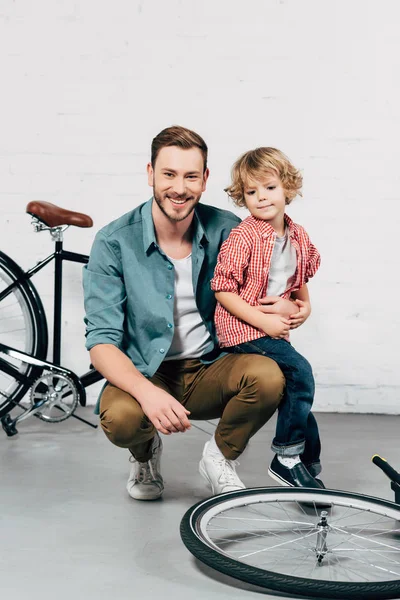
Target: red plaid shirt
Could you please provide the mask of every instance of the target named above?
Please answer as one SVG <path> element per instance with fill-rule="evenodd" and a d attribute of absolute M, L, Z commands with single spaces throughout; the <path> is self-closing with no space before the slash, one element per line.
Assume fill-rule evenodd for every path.
<path fill-rule="evenodd" d="M 266 221 L 258 219 L 251 215 L 232 230 L 226 241 L 222 244 L 211 285 L 212 290 L 236 293 L 252 306 L 257 306 L 259 298 L 266 297 L 270 264 L 276 237 L 273 227 Z M 291 243 L 296 250 L 297 256 L 297 267 L 293 283 L 282 295 L 283 299 L 290 297 L 291 293 L 301 288 L 316 272 L 320 264 L 320 256 L 303 227 L 295 223 L 285 214 L 285 221 Z M 228 312 L 224 307 L 217 303 L 215 314 L 216 329 L 221 347 L 229 347 L 266 336 L 264 331 L 257 329 Z"/>

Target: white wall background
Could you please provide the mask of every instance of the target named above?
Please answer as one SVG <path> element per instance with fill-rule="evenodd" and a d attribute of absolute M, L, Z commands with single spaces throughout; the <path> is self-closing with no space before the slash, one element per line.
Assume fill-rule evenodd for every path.
<path fill-rule="evenodd" d="M 322 255 L 322 267 L 310 286 L 314 311 L 308 323 L 293 334 L 293 342 L 314 364 L 317 387 L 316 410 L 400 413 L 400 373 L 398 344 L 400 313 L 393 298 L 398 289 L 399 163 L 400 41 L 398 30 L 400 3 L 395 0 L 133 0 L 2 0 L 0 6 L 0 187 L 1 249 L 27 268 L 53 250 L 48 233 L 34 234 L 24 213 L 28 200 L 41 199 L 92 215 L 95 224 L 93 230 L 68 229 L 65 248 L 88 253 L 96 230 L 151 196 L 144 176 L 151 140 L 165 126 L 181 124 L 199 132 L 209 144 L 211 176 L 204 201 L 225 208 L 231 207 L 222 189 L 229 181 L 230 166 L 241 152 L 259 145 L 272 145 L 282 149 L 304 173 L 304 197 L 291 204 L 289 215 L 306 227 Z M 86 370 L 90 360 L 83 346 L 81 266 L 65 265 L 63 364 L 78 372 Z M 44 272 L 34 280 L 51 310 L 52 272 Z M 98 391 L 88 388 L 91 401 Z"/>

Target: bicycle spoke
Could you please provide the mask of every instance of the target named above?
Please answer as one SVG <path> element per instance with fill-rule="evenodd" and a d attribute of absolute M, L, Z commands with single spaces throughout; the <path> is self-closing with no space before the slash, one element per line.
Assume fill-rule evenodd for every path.
<path fill-rule="evenodd" d="M 291 539 L 285 542 L 280 543 L 282 544 L 277 544 L 273 546 L 267 547 L 269 548 L 264 548 L 256 552 L 245 554 L 238 558 L 245 558 L 254 554 L 256 554 L 260 552 L 265 552 L 273 550 L 288 544 L 296 543 L 297 542 L 307 538 L 311 536 L 315 536 L 317 532 L 316 531 L 304 536 L 303 536 L 296 540 L 297 539 Z"/>
<path fill-rule="evenodd" d="M 356 576 L 357 579 L 361 579 L 366 582 L 370 581 L 369 580 L 365 575 L 359 573 L 359 571 L 356 571 L 347 565 L 345 567 L 339 557 L 334 554 L 330 554 L 326 556 L 329 556 L 328 560 L 329 560 L 333 559 L 335 562 L 335 566 L 333 567 L 346 575 L 348 575 L 348 573 L 351 573 Z"/>
<path fill-rule="evenodd" d="M 366 541 L 370 540 L 369 539 L 354 533 L 348 532 L 337 527 L 334 528 L 342 533 L 346 533 L 351 536 Z M 394 546 L 390 546 L 392 545 L 385 544 L 374 539 L 372 542 L 377 545 L 389 548 L 393 550 L 397 550 L 398 549 Z"/>
<path fill-rule="evenodd" d="M 359 557 L 352 555 L 353 554 L 347 555 L 343 554 L 340 558 L 347 558 L 353 562 L 355 561 L 366 566 L 369 569 L 373 568 L 374 569 L 378 569 L 390 574 L 397 575 L 397 576 L 400 574 L 385 568 L 380 565 L 376 565 L 370 561 L 364 560 L 363 560 Z M 365 580 L 370 580 L 365 577 Z"/>

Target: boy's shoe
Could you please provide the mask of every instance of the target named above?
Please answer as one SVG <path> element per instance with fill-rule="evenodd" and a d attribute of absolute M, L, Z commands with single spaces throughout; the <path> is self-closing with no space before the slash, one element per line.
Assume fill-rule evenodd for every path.
<path fill-rule="evenodd" d="M 199 472 L 207 482 L 211 485 L 212 493 L 217 494 L 243 489 L 246 487 L 236 473 L 236 469 L 237 461 L 226 459 L 222 454 L 208 452 L 209 441 L 205 443 L 202 458 L 199 464 Z"/>
<path fill-rule="evenodd" d="M 126 487 L 129 494 L 133 499 L 140 500 L 154 500 L 160 498 L 164 489 L 164 483 L 160 471 L 160 462 L 162 451 L 162 442 L 160 437 L 157 432 L 153 439 L 151 447 L 152 457 L 146 462 L 139 462 L 132 455 L 129 460 L 132 464 L 130 473 Z"/>
<path fill-rule="evenodd" d="M 300 462 L 291 468 L 286 467 L 278 460 L 278 456 L 276 454 L 268 470 L 269 476 L 282 485 L 293 487 L 303 487 L 321 489 L 321 486 L 316 479 L 311 476 L 303 463 Z"/>

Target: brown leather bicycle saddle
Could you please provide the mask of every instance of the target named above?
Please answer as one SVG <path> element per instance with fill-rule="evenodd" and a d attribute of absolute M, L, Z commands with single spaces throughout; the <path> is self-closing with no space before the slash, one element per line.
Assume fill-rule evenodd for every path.
<path fill-rule="evenodd" d="M 30 201 L 26 208 L 26 212 L 34 216 L 46 225 L 52 228 L 65 225 L 71 225 L 84 228 L 91 227 L 93 226 L 93 222 L 90 216 L 80 213 L 64 209 L 48 202 L 42 201 Z"/>

